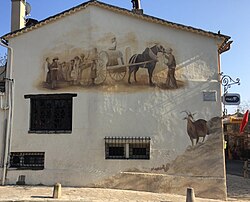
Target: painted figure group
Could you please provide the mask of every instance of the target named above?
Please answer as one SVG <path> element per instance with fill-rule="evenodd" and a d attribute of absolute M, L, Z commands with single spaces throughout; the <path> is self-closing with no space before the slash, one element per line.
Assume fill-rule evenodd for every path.
<path fill-rule="evenodd" d="M 82 85 L 83 81 L 87 79 L 90 84 L 94 85 L 97 77 L 97 73 L 98 55 L 97 48 L 93 48 L 93 50 L 89 51 L 84 54 L 76 55 L 71 60 L 67 61 L 60 62 L 58 57 L 54 57 L 50 63 L 50 57 L 47 57 L 44 65 L 45 71 L 45 76 L 44 81 L 49 87 L 53 89 L 57 88 L 59 83 L 66 83 L 69 85 Z M 154 84 L 152 80 L 153 72 L 158 61 L 157 53 L 159 52 L 163 53 L 164 57 L 164 62 L 168 68 L 166 82 L 166 88 L 170 89 L 170 88 L 174 89 L 178 88 L 177 82 L 175 77 L 176 63 L 175 56 L 171 53 L 174 51 L 170 48 L 165 48 L 158 44 L 147 48 L 140 54 L 135 54 L 130 58 L 128 68 L 129 72 L 128 79 L 128 83 L 131 84 L 130 78 L 132 73 L 134 73 L 134 80 L 136 83 L 136 73 L 140 67 L 148 69 L 149 79 L 149 85 L 153 86 Z M 114 55 L 115 61 L 119 61 L 120 58 L 123 59 L 122 54 L 121 56 L 113 53 L 118 53 L 123 54 L 119 51 L 116 51 L 116 39 L 115 36 L 112 40 L 112 46 L 106 52 L 108 55 L 109 62 L 105 65 L 111 65 L 112 59 Z M 85 69 L 91 70 L 85 72 L 89 75 L 84 75 Z M 124 62 L 122 61 L 119 65 L 124 65 Z"/>
<path fill-rule="evenodd" d="M 91 84 L 94 84 L 97 76 L 97 51 L 98 50 L 94 49 L 86 55 L 82 54 L 79 56 L 75 56 L 74 58 L 67 62 L 63 61 L 64 62 L 60 62 L 58 57 L 54 57 L 50 63 L 50 57 L 47 57 L 45 63 L 44 67 L 45 69 L 45 75 L 44 82 L 48 84 L 50 88 L 54 89 L 58 87 L 58 83 L 62 82 L 67 83 L 70 85 L 80 85 L 83 78 L 83 70 L 89 68 L 90 68 L 90 75 L 87 76 L 91 79 Z"/>

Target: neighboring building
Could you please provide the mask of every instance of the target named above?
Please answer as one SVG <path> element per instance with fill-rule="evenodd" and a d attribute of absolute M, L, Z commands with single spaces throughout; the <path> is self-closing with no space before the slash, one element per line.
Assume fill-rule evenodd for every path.
<path fill-rule="evenodd" d="M 223 120 L 225 140 L 226 140 L 227 145 L 225 154 L 226 158 L 230 159 L 239 160 L 243 160 L 250 159 L 250 127 L 249 120 L 245 128 L 243 133 L 240 133 L 240 126 L 242 122 L 243 116 L 243 114 L 239 112 L 236 113 L 231 115 L 226 116 Z"/>
<path fill-rule="evenodd" d="M 0 57 L 0 94 L 4 92 L 5 92 L 5 83 L 4 79 L 6 74 L 6 63 L 7 65 L 6 57 L 4 56 L 2 57 Z"/>
<path fill-rule="evenodd" d="M 25 183 L 51 185 L 59 181 L 64 186 L 87 186 L 117 188 L 185 194 L 187 186 L 194 187 L 197 196 L 215 198 L 226 198 L 226 184 L 221 115 L 221 101 L 219 53 L 229 49 L 228 44 L 230 37 L 170 22 L 140 13 L 127 10 L 96 1 L 89 1 L 66 11 L 41 21 L 34 25 L 17 30 L 2 37 L 14 50 L 12 70 L 15 86 L 13 114 L 10 115 L 9 125 L 5 126 L 4 118 L 0 120 L 3 127 L 8 129 L 6 133 L 2 129 L 1 136 L 3 143 L 9 130 L 6 143 L 10 142 L 9 164 L 5 174 L 4 162 L 0 172 L 3 181 L 7 184 L 14 184 L 25 176 Z M 2 163 L 6 153 L 1 149 Z M 197 133 L 201 137 L 195 146 Z M 197 123 L 191 122 L 200 119 Z"/>

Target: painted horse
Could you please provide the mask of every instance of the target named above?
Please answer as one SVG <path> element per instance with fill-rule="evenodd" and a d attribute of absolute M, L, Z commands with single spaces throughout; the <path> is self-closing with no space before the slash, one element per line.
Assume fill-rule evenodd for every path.
<path fill-rule="evenodd" d="M 129 70 L 128 83 L 131 84 L 130 77 L 131 79 L 131 75 L 134 71 L 134 81 L 137 82 L 136 78 L 136 74 L 140 67 L 142 68 L 146 68 L 148 69 L 149 81 L 149 85 L 151 86 L 155 85 L 154 84 L 152 80 L 153 72 L 155 68 L 156 64 L 158 60 L 157 57 L 157 53 L 160 52 L 164 53 L 165 51 L 164 47 L 161 45 L 157 44 L 150 48 L 147 47 L 141 54 L 136 54 L 132 56 L 129 60 Z"/>

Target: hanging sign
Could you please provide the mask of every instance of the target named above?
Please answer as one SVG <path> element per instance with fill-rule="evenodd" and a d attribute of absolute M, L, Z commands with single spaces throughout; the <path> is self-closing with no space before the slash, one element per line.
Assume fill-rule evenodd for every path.
<path fill-rule="evenodd" d="M 231 116 L 230 119 L 230 123 L 239 124 L 241 124 L 243 119 L 242 117 L 237 117 Z"/>
<path fill-rule="evenodd" d="M 226 105 L 239 105 L 240 103 L 240 94 L 234 93 L 228 93 L 224 95 L 223 98 L 223 104 Z"/>

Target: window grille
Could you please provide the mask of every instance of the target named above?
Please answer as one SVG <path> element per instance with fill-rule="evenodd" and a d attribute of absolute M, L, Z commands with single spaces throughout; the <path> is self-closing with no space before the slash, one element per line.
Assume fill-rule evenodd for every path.
<path fill-rule="evenodd" d="M 46 94 L 42 95 L 25 95 L 25 98 L 30 98 L 30 127 L 29 132 L 34 133 L 70 133 L 72 130 L 72 97 L 76 97 L 76 94 Z"/>
<path fill-rule="evenodd" d="M 133 144 L 129 144 L 129 157 L 132 159 L 149 159 L 149 153 L 150 149 L 149 144 L 141 143 L 131 143 Z"/>
<path fill-rule="evenodd" d="M 105 158 L 108 159 L 150 159 L 150 137 L 105 137 Z"/>
<path fill-rule="evenodd" d="M 5 57 L 0 57 L 0 92 L 3 93 L 5 92 L 5 79 L 6 75 L 7 61 L 6 63 L 7 58 Z"/>
<path fill-rule="evenodd" d="M 126 145 L 120 144 L 115 144 L 110 143 L 106 144 L 106 156 L 107 156 L 112 159 L 121 159 L 125 158 L 125 148 L 124 146 Z"/>
<path fill-rule="evenodd" d="M 0 92 L 4 93 L 5 91 L 5 81 L 0 80 Z"/>
<path fill-rule="evenodd" d="M 45 153 L 43 152 L 11 152 L 10 159 L 10 168 L 27 169 L 33 169 L 40 170 L 44 169 L 44 159 Z"/>

